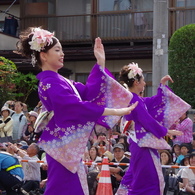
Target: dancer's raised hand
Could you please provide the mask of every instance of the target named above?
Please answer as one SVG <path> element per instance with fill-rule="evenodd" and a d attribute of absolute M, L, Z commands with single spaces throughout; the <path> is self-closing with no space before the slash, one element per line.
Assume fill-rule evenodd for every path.
<path fill-rule="evenodd" d="M 173 83 L 174 82 L 170 76 L 171 75 L 167 75 L 161 78 L 161 82 L 164 86 L 168 80 L 169 81 Z"/>
<path fill-rule="evenodd" d="M 102 43 L 101 38 L 99 38 L 99 37 L 95 39 L 94 52 L 94 54 L 97 60 L 97 63 L 104 68 L 105 66 L 105 54 L 104 47 Z"/>

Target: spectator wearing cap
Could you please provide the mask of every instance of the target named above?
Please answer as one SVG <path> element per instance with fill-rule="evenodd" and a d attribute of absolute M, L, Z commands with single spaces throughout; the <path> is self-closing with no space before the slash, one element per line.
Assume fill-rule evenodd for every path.
<path fill-rule="evenodd" d="M 0 137 L 9 137 L 11 136 L 12 138 L 13 134 L 13 121 L 11 117 L 10 118 L 10 113 L 9 108 L 4 106 L 3 108 L 2 106 L 1 113 L 2 117 L 0 121 Z"/>
<path fill-rule="evenodd" d="M 19 151 L 19 149 L 20 149 L 24 151 L 25 153 L 28 147 L 28 143 L 27 142 L 23 140 L 24 141 L 21 141 L 14 145 L 16 145 Z M 15 158 L 16 156 L 19 160 L 19 162 L 22 158 L 16 154 L 15 153 Z M 26 148 L 26 149 L 25 150 L 25 148 Z"/>
<path fill-rule="evenodd" d="M 189 146 L 188 145 L 184 143 L 185 144 L 182 144 L 180 145 L 181 153 L 178 157 L 176 163 L 174 164 L 179 165 L 180 165 L 182 160 L 183 160 L 185 155 L 187 155 L 189 150 Z"/>
<path fill-rule="evenodd" d="M 25 141 L 21 141 L 17 143 L 17 147 L 19 148 L 23 146 L 28 146 L 28 143 Z"/>
<path fill-rule="evenodd" d="M 38 116 L 38 113 L 34 111 L 30 111 L 29 114 L 29 122 L 27 126 L 26 131 L 25 131 L 23 136 L 24 138 L 29 144 L 33 142 L 37 142 L 39 137 L 37 133 L 34 132 L 35 128 L 34 130 L 34 125 L 36 120 Z"/>
<path fill-rule="evenodd" d="M 180 147 L 181 143 L 179 142 L 175 142 L 172 147 L 173 164 L 174 163 L 175 164 L 179 155 L 181 154 L 181 148 Z"/>
<path fill-rule="evenodd" d="M 128 167 L 126 164 L 125 166 L 119 165 L 110 165 L 111 180 L 114 194 L 116 192 L 120 184 L 121 180 L 125 173 L 128 168 Z M 121 143 L 117 143 L 119 144 L 115 144 L 113 148 L 114 158 L 111 162 L 118 163 L 128 163 L 130 162 L 128 158 L 124 155 L 124 145 Z"/>
<path fill-rule="evenodd" d="M 30 111 L 28 114 L 29 121 L 31 122 L 35 122 L 38 116 L 38 113 L 34 111 Z"/>
<path fill-rule="evenodd" d="M 41 179 L 40 168 L 40 164 L 35 161 L 39 161 L 39 159 L 37 156 L 39 152 L 39 148 L 37 144 L 35 143 L 31 143 L 33 144 L 30 144 L 26 152 L 22 150 L 17 148 L 16 146 L 12 144 L 12 146 L 13 150 L 17 153 L 19 157 L 23 160 L 34 160 L 34 162 L 30 162 L 30 161 L 28 163 L 24 162 L 21 163 L 24 171 L 24 183 L 22 187 L 22 191 L 25 195 L 25 193 L 29 193 L 32 189 L 33 191 L 35 190 L 39 187 L 39 183 Z"/>

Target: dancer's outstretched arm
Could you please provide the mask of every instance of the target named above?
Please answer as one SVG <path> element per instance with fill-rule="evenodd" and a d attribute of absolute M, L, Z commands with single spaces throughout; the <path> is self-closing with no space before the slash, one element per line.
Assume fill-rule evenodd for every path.
<path fill-rule="evenodd" d="M 137 106 L 138 102 L 135 102 L 135 103 L 130 106 L 131 107 L 117 109 L 105 108 L 105 109 L 102 115 L 104 116 L 109 115 L 114 115 L 121 116 L 130 114 L 132 110 L 135 110 L 133 109 Z"/>
<path fill-rule="evenodd" d="M 179 136 L 183 135 L 183 132 L 176 130 L 168 130 L 167 132 L 167 136 L 169 136 L 172 140 L 173 136 Z"/>

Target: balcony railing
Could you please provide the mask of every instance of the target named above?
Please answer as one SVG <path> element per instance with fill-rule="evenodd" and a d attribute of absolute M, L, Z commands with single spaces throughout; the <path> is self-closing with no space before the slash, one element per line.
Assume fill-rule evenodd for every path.
<path fill-rule="evenodd" d="M 55 32 L 55 35 L 59 38 L 61 42 L 91 42 L 94 38 L 98 36 L 105 40 L 111 41 L 116 40 L 120 41 L 127 40 L 136 40 L 153 39 L 153 12 L 146 11 L 148 12 L 139 12 L 135 13 L 131 12 L 117 13 L 92 14 L 64 16 L 35 16 L 25 17 L 21 19 L 21 29 L 25 29 L 30 26 L 42 26 L 42 27 Z M 170 13 L 169 32 L 169 38 L 174 31 L 187 24 L 195 23 L 195 9 L 180 9 L 170 8 Z M 144 21 L 141 21 L 143 17 Z"/>
<path fill-rule="evenodd" d="M 130 13 L 108 14 L 84 15 L 62 16 L 45 16 L 37 17 L 39 16 L 30 17 L 26 17 L 21 19 L 21 29 L 24 29 L 30 26 L 41 26 L 51 31 L 54 31 L 57 37 L 63 42 L 69 42 L 90 41 L 94 39 L 95 37 L 99 36 L 103 39 L 109 40 L 142 39 L 152 39 L 152 31 L 153 21 L 152 12 L 147 12 L 143 13 Z M 142 16 L 145 19 L 142 22 Z"/>
<path fill-rule="evenodd" d="M 170 8 L 170 21 L 172 21 L 172 23 L 170 23 L 170 34 L 171 36 L 174 32 L 175 31 L 183 26 L 190 24 L 195 23 L 195 8 L 188 9 L 176 8 L 178 9 L 172 8 Z"/>

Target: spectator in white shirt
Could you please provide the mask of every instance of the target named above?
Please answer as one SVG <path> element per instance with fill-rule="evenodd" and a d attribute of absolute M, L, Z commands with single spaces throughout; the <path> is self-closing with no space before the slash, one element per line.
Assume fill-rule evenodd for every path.
<path fill-rule="evenodd" d="M 1 113 L 2 117 L 0 121 L 0 137 L 9 137 L 11 136 L 12 138 L 13 128 L 13 121 L 10 116 L 10 113 L 9 108 L 4 106 L 3 108 L 2 106 Z"/>
<path fill-rule="evenodd" d="M 39 152 L 39 148 L 37 144 L 35 143 L 33 143 L 28 147 L 27 152 L 17 148 L 17 146 L 13 145 L 11 146 L 13 147 L 15 152 L 21 157 L 21 160 L 34 160 L 34 162 L 21 162 L 23 170 L 24 170 L 24 185 L 23 185 L 21 190 L 24 194 L 30 192 L 30 191 L 34 191 L 39 188 L 39 183 L 41 179 L 40 168 L 40 164 L 36 162 L 40 160 L 37 156 L 37 155 Z"/>

